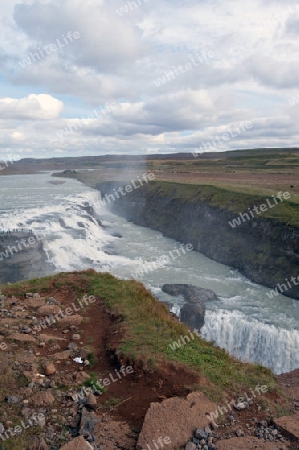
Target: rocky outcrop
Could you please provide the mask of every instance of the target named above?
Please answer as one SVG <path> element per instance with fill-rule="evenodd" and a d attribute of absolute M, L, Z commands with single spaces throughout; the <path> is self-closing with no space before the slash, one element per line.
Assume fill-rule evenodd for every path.
<path fill-rule="evenodd" d="M 112 211 L 139 225 L 144 226 L 160 231 L 166 236 L 182 242 L 186 244 L 191 243 L 194 249 L 219 262 L 236 268 L 254 282 L 273 288 L 298 275 L 299 255 L 299 227 L 289 225 L 270 218 L 261 218 L 249 220 L 234 228 L 229 223 L 236 217 L 236 213 L 211 205 L 208 200 L 200 200 L 198 195 L 192 195 L 188 199 L 177 194 L 177 185 L 173 183 L 166 194 L 159 184 L 154 183 L 145 185 L 115 200 L 108 205 Z M 299 283 L 297 281 L 282 288 L 284 295 L 299 299 Z M 110 181 L 96 185 L 102 194 L 113 194 L 113 189 L 120 186 Z M 200 185 L 197 190 L 200 194 Z"/>
<path fill-rule="evenodd" d="M 180 311 L 180 317 L 181 321 L 187 325 L 192 329 L 200 330 L 200 328 L 204 325 L 205 307 L 205 302 L 213 300 L 218 300 L 217 295 L 213 291 L 209 290 L 186 284 L 164 284 L 162 287 L 162 291 L 176 297 L 182 295 L 186 303 L 183 306 Z"/>
<path fill-rule="evenodd" d="M 27 232 L 19 231 L 14 232 L 4 233 L 0 234 L 0 265 L 1 283 L 12 283 L 31 278 L 47 275 L 53 272 L 53 269 L 47 260 L 47 255 L 44 250 L 41 237 Z"/>

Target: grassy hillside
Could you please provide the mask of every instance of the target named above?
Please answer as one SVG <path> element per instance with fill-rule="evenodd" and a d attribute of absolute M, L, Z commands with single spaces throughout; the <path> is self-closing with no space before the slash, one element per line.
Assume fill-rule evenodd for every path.
<path fill-rule="evenodd" d="M 270 390 L 276 390 L 277 386 L 275 377 L 270 370 L 258 365 L 242 363 L 228 355 L 225 351 L 198 337 L 179 349 L 172 350 L 169 345 L 189 333 L 188 328 L 174 319 L 169 313 L 165 305 L 157 301 L 143 285 L 135 281 L 126 281 L 120 280 L 107 273 L 98 273 L 91 271 L 77 272 L 75 278 L 66 273 L 9 286 L 3 286 L 3 290 L 6 295 L 22 296 L 26 291 L 39 292 L 44 295 L 50 294 L 56 289 L 71 289 L 79 296 L 84 293 L 95 295 L 103 300 L 110 313 L 118 319 L 122 337 L 118 344 L 117 353 L 126 357 L 131 361 L 141 361 L 146 370 L 155 370 L 159 365 L 171 362 L 181 364 L 187 369 L 200 375 L 206 379 L 205 385 L 201 388 L 214 400 L 220 400 L 231 392 L 243 392 L 258 385 L 267 385 Z"/>

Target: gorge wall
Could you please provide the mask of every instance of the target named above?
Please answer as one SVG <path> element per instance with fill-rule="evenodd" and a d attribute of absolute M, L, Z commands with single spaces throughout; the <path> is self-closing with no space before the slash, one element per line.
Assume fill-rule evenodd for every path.
<path fill-rule="evenodd" d="M 115 200 L 107 204 L 111 211 L 122 216 L 138 225 L 148 227 L 161 232 L 166 236 L 186 244 L 191 243 L 194 249 L 216 261 L 236 268 L 243 274 L 254 282 L 273 288 L 280 283 L 281 287 L 277 292 L 294 298 L 299 299 L 299 227 L 291 226 L 270 218 L 261 218 L 249 220 L 234 228 L 228 223 L 236 217 L 236 213 L 212 205 L 207 201 L 202 201 L 193 196 L 192 198 L 182 198 L 178 193 L 178 185 L 171 183 L 171 190 L 167 195 L 157 182 L 151 183 L 117 198 L 113 189 L 119 188 L 120 184 L 113 182 L 102 182 L 95 187 L 101 191 L 102 197 L 110 194 L 114 195 Z M 291 277 L 295 277 L 296 281 L 291 283 Z"/>
<path fill-rule="evenodd" d="M 35 278 L 47 275 L 51 272 L 49 263 L 47 261 L 47 256 L 44 250 L 42 242 L 37 236 L 27 231 L 15 231 L 11 232 L 2 232 L 0 235 L 0 283 L 14 283 L 22 280 Z"/>

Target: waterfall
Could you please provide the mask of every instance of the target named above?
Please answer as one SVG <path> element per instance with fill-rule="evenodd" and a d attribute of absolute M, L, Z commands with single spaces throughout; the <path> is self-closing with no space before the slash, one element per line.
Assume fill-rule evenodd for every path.
<path fill-rule="evenodd" d="M 275 374 L 279 374 L 291 371 L 299 367 L 299 330 L 289 330 L 282 328 L 278 328 L 273 325 L 264 323 L 246 316 L 241 311 L 229 311 L 221 310 L 210 310 L 206 311 L 204 327 L 201 330 L 202 337 L 208 341 L 211 341 L 231 354 L 243 361 L 252 362 L 271 368 Z"/>

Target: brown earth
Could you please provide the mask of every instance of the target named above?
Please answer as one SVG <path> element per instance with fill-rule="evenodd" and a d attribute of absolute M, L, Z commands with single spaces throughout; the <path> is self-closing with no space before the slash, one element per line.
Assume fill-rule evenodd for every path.
<path fill-rule="evenodd" d="M 282 446 L 282 444 L 273 443 L 269 442 L 261 442 L 258 438 L 250 437 L 236 437 L 226 440 L 219 441 L 217 445 L 219 450 L 280 450 L 287 447 Z"/>

